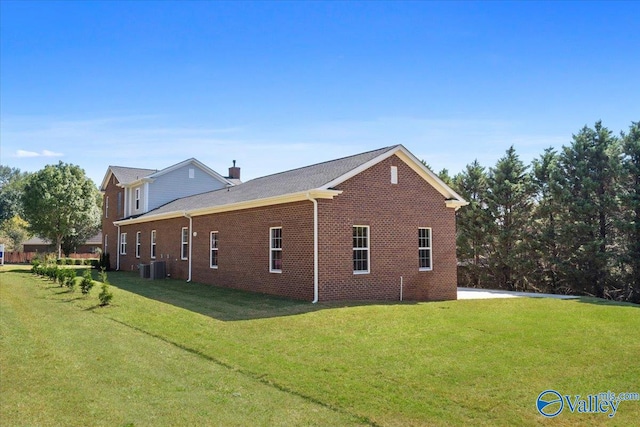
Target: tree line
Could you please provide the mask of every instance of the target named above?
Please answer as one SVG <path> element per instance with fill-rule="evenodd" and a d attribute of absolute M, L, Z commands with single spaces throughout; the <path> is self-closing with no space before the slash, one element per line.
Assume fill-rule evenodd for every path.
<path fill-rule="evenodd" d="M 528 166 L 522 162 L 512 146 L 493 167 L 487 169 L 476 160 L 452 178 L 445 169 L 438 175 L 468 201 L 469 205 L 457 211 L 457 254 L 459 262 L 459 286 L 466 286 L 593 296 L 624 301 L 640 302 L 640 122 L 632 122 L 628 132 L 615 135 L 599 121 L 593 128 L 586 126 L 573 136 L 571 143 L 558 150 L 548 148 Z"/>

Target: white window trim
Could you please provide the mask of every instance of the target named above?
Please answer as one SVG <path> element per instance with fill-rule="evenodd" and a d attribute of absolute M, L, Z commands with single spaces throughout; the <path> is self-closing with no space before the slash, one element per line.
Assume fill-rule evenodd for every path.
<path fill-rule="evenodd" d="M 136 258 L 140 258 L 141 246 L 141 232 L 139 231 L 137 232 L 136 233 Z"/>
<path fill-rule="evenodd" d="M 150 253 L 150 258 L 152 259 L 156 259 L 155 251 L 156 247 L 156 241 L 157 235 L 156 230 L 151 230 L 151 234 L 150 239 L 151 240 L 150 247 L 151 252 Z"/>
<path fill-rule="evenodd" d="M 216 255 L 218 255 L 219 245 L 219 232 L 217 231 L 211 231 L 210 234 L 210 268 L 213 269 L 218 269 L 218 264 L 214 265 L 213 264 L 213 255 L 212 257 L 214 250 L 216 253 Z M 214 233 L 216 236 L 216 242 L 217 244 L 215 248 L 214 248 L 212 243 Z M 218 260 L 218 257 L 215 258 Z"/>
<path fill-rule="evenodd" d="M 278 252 L 282 253 L 282 247 L 278 248 L 273 248 L 273 230 L 277 229 L 282 230 L 282 226 L 278 227 L 270 227 L 269 230 L 269 272 L 274 273 L 282 273 L 282 265 L 280 269 L 276 269 L 272 268 L 273 262 L 273 253 Z M 282 244 L 282 232 L 280 235 L 281 242 Z M 282 255 L 281 256 L 280 260 L 282 263 Z"/>
<path fill-rule="evenodd" d="M 141 191 L 139 187 L 137 188 L 135 188 L 135 204 L 134 202 L 135 209 L 136 211 L 140 210 L 140 201 Z"/>
<path fill-rule="evenodd" d="M 127 237 L 127 233 L 121 233 L 120 238 L 120 254 L 122 255 L 126 255 L 126 249 L 127 243 L 126 241 Z"/>
<path fill-rule="evenodd" d="M 353 239 L 353 228 L 366 228 L 367 232 L 367 244 L 366 248 L 359 248 L 353 247 L 352 258 L 352 264 L 353 262 L 353 254 L 357 250 L 366 250 L 367 258 L 367 270 L 353 270 L 353 275 L 370 274 L 371 269 L 370 250 L 371 239 L 370 230 L 370 226 L 366 225 L 353 225 L 352 230 L 352 234 L 351 238 Z"/>
<path fill-rule="evenodd" d="M 398 170 L 397 166 L 391 166 L 391 184 L 398 184 Z"/>
<path fill-rule="evenodd" d="M 189 232 L 189 228 L 187 227 L 182 227 L 181 232 L 181 260 L 188 260 L 188 256 Z M 185 240 L 186 237 L 186 242 Z M 185 255 L 186 252 L 186 257 Z"/>
<path fill-rule="evenodd" d="M 424 229 L 429 230 L 429 246 L 424 247 L 420 246 L 420 237 L 418 243 L 419 247 L 418 248 L 418 257 L 421 250 L 429 250 L 429 263 L 430 267 L 419 267 L 419 271 L 433 271 L 433 236 L 431 227 L 419 227 L 418 230 Z M 420 263 L 420 257 L 419 260 Z"/>

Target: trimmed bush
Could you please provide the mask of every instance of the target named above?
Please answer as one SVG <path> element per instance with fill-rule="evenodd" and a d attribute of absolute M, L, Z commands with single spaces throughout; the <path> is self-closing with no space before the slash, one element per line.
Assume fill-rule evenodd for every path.
<path fill-rule="evenodd" d="M 74 259 L 73 262 L 74 260 L 74 265 L 83 265 L 83 259 Z"/>
<path fill-rule="evenodd" d="M 90 292 L 94 285 L 92 278 L 91 271 L 90 269 L 86 269 L 83 274 L 82 279 L 80 285 L 81 291 L 83 295 L 87 295 Z"/>
<path fill-rule="evenodd" d="M 103 267 L 99 273 L 100 281 L 102 282 L 100 295 L 99 293 L 100 306 L 104 306 L 109 305 L 113 297 L 113 295 L 109 288 L 109 284 L 107 275 L 106 271 Z"/>
<path fill-rule="evenodd" d="M 71 291 L 75 290 L 76 282 L 76 278 L 77 274 L 75 269 L 64 269 L 64 285 L 70 289 Z"/>

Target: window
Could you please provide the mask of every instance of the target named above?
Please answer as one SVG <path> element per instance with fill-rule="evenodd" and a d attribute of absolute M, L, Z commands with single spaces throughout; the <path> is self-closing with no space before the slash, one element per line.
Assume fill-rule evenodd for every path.
<path fill-rule="evenodd" d="M 140 258 L 141 240 L 141 232 L 137 232 L 136 235 L 136 258 Z"/>
<path fill-rule="evenodd" d="M 126 251 L 127 241 L 126 243 L 127 237 L 127 233 L 121 233 L 120 238 L 120 254 L 122 255 L 126 255 Z"/>
<path fill-rule="evenodd" d="M 109 196 L 106 196 L 105 199 L 105 218 L 108 218 L 109 200 Z"/>
<path fill-rule="evenodd" d="M 419 228 L 418 241 L 419 270 L 423 271 L 427 271 L 432 270 L 432 251 L 431 232 L 431 228 Z"/>
<path fill-rule="evenodd" d="M 278 273 L 282 272 L 282 227 L 275 227 L 270 229 L 270 272 Z"/>
<path fill-rule="evenodd" d="M 195 172 L 193 168 L 190 168 L 189 171 L 189 177 L 190 179 L 194 179 L 195 175 Z"/>
<path fill-rule="evenodd" d="M 118 192 L 117 197 L 117 214 L 118 216 L 122 215 L 123 210 L 122 205 L 122 192 Z"/>
<path fill-rule="evenodd" d="M 136 188 L 135 191 L 135 209 L 138 210 L 140 209 L 140 188 Z"/>
<path fill-rule="evenodd" d="M 369 226 L 353 226 L 353 266 L 354 274 L 364 274 L 369 273 L 370 256 L 369 251 Z"/>
<path fill-rule="evenodd" d="M 210 234 L 210 267 L 214 269 L 218 269 L 218 232 L 213 230 Z"/>
<path fill-rule="evenodd" d="M 108 235 L 105 235 L 104 238 L 104 251 L 102 252 L 107 253 L 108 251 Z"/>
<path fill-rule="evenodd" d="M 188 259 L 188 245 L 189 231 L 187 227 L 183 227 L 182 229 L 181 246 L 181 259 L 184 260 Z"/>
<path fill-rule="evenodd" d="M 151 239 L 150 237 L 151 243 L 151 256 L 150 254 L 151 259 L 155 259 L 156 257 L 156 230 L 152 230 L 151 233 Z"/>
<path fill-rule="evenodd" d="M 391 166 L 391 184 L 398 184 L 398 170 L 397 166 Z"/>

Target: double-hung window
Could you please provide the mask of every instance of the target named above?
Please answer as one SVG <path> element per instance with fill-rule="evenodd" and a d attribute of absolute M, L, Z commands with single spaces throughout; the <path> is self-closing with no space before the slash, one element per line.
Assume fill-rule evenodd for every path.
<path fill-rule="evenodd" d="M 427 271 L 432 270 L 432 243 L 431 228 L 418 228 L 418 246 L 419 268 L 420 271 Z"/>
<path fill-rule="evenodd" d="M 120 238 L 120 254 L 122 255 L 126 255 L 127 237 L 127 233 L 121 233 Z"/>
<path fill-rule="evenodd" d="M 270 229 L 270 272 L 277 273 L 282 273 L 282 227 L 274 227 Z"/>
<path fill-rule="evenodd" d="M 189 231 L 188 227 L 184 227 L 182 228 L 181 239 L 181 259 L 184 260 L 188 259 L 188 245 Z"/>
<path fill-rule="evenodd" d="M 135 210 L 139 210 L 140 208 L 140 188 L 136 188 L 135 191 Z"/>
<path fill-rule="evenodd" d="M 152 230 L 150 239 L 151 241 L 151 248 L 150 255 L 151 259 L 155 259 L 156 257 L 156 230 Z"/>
<path fill-rule="evenodd" d="M 210 268 L 214 269 L 218 269 L 218 232 L 213 230 L 210 234 Z"/>
<path fill-rule="evenodd" d="M 353 268 L 354 274 L 365 274 L 370 272 L 370 261 L 369 238 L 369 233 L 370 229 L 369 226 L 353 226 Z"/>
<path fill-rule="evenodd" d="M 136 247 L 135 252 L 136 258 L 140 258 L 141 242 L 141 232 L 137 231 L 139 232 L 136 232 Z"/>

